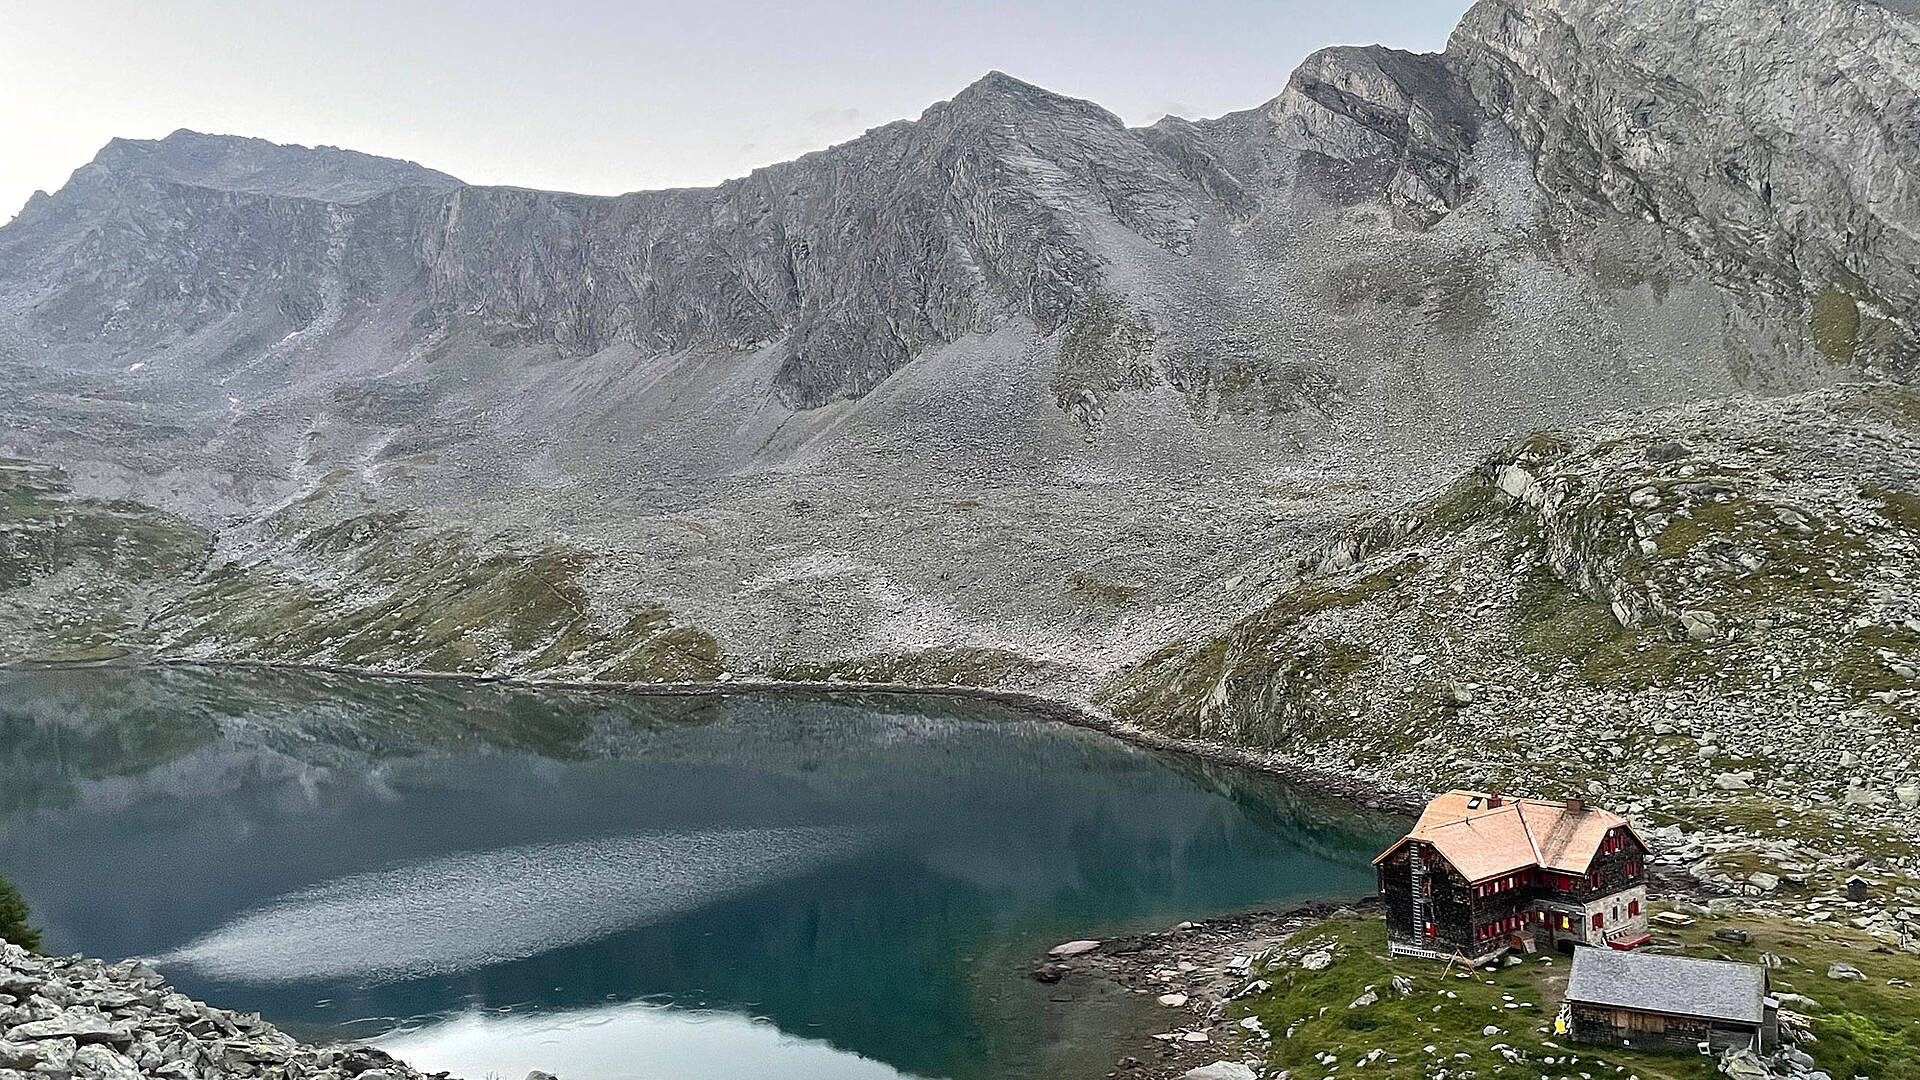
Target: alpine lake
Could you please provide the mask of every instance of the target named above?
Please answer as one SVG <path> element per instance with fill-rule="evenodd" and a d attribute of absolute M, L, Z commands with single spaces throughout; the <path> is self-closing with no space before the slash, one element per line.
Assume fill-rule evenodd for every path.
<path fill-rule="evenodd" d="M 1405 822 L 1292 789 L 1270 777 L 1131 746 L 1097 733 L 964 695 L 722 692 L 668 696 L 246 668 L 106 666 L 0 670 L 0 869 L 30 900 L 48 952 L 147 958 L 183 992 L 223 1007 L 254 1011 L 304 1039 L 369 1041 L 421 1068 L 479 1080 L 545 1070 L 568 1080 L 687 1080 L 717 1076 L 795 1080 L 1105 1076 L 1119 1051 L 1115 1034 L 1153 1025 L 1153 999 L 1119 989 L 1067 1002 L 1027 974 L 1060 940 L 1162 928 L 1181 920 L 1371 892 L 1371 862 Z"/>

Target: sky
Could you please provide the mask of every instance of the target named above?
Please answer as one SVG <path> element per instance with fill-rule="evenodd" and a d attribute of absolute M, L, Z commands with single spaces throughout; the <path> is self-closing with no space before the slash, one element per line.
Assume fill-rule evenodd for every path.
<path fill-rule="evenodd" d="M 874 126 L 914 116 L 995 68 L 1065 94 L 1095 100 L 1135 125 L 1166 115 L 1209 116 L 1258 104 L 1278 94 L 1297 61 L 1323 45 L 1375 43 L 1423 51 L 1440 49 L 1468 0 L 1050 0 L 925 2 L 864 0 L 553 0 L 507 3 L 496 0 L 0 0 L 0 221 L 11 217 L 35 189 L 55 190 L 112 137 L 159 138 L 179 128 L 347 148 L 420 162 L 474 183 L 509 184 L 599 194 L 713 183 L 853 137 Z"/>

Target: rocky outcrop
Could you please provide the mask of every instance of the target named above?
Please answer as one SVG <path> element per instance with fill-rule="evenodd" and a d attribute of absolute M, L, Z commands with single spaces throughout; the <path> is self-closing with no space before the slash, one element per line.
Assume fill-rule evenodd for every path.
<path fill-rule="evenodd" d="M 211 334 L 228 368 L 259 359 L 295 334 L 332 332 L 348 309 L 378 303 L 419 274 L 412 254 L 414 225 L 426 203 L 459 182 L 419 166 L 346 151 L 278 146 L 260 141 L 181 132 L 157 142 L 114 141 L 54 196 L 36 196 L 0 234 L 0 312 L 13 305 L 25 310 L 34 326 L 56 341 L 83 342 L 95 362 Z"/>
<path fill-rule="evenodd" d="M 1867 0 L 1757 0 L 1709 4 L 1688 0 L 1483 0 L 1470 10 L 1452 36 L 1446 55 L 1485 113 L 1509 126 L 1533 157 L 1536 176 L 1549 196 L 1584 212 L 1606 211 L 1653 221 L 1703 259 L 1735 290 L 1772 289 L 1792 303 L 1819 352 L 1841 362 L 1911 374 L 1920 358 L 1912 315 L 1920 298 L 1920 78 L 1920 25 L 1910 7 Z"/>
<path fill-rule="evenodd" d="M 427 1080 L 425 1075 L 381 1051 L 355 1045 L 320 1047 L 303 1044 L 253 1015 L 213 1008 L 173 991 L 156 971 L 135 960 L 112 965 L 85 958 L 41 958 L 0 940 L 0 1080 L 56 1080 L 134 1080 L 150 1076 L 167 1080 L 238 1080 L 255 1077 L 299 1077 L 312 1080 Z"/>
<path fill-rule="evenodd" d="M 1380 195 L 1421 224 L 1431 224 L 1461 202 L 1472 179 L 1472 153 L 1481 120 L 1465 86 L 1440 56 L 1409 53 L 1375 46 L 1328 48 L 1313 54 L 1291 75 L 1285 92 L 1263 110 L 1279 145 L 1303 154 L 1302 176 L 1330 196 L 1345 202 Z"/>

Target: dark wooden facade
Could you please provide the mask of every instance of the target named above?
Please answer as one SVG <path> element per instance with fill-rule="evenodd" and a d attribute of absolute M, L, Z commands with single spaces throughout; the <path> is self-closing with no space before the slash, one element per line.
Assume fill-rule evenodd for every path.
<path fill-rule="evenodd" d="M 1646 849 L 1631 830 L 1623 827 L 1608 834 L 1616 842 L 1596 854 L 1584 875 L 1530 867 L 1481 882 L 1469 882 L 1434 845 L 1415 840 L 1391 851 L 1378 863 L 1379 891 L 1386 905 L 1390 943 L 1399 951 L 1418 955 L 1461 956 L 1477 961 L 1504 950 L 1515 937 L 1530 938 L 1547 949 L 1565 943 L 1600 944 L 1589 922 L 1596 904 L 1620 896 L 1619 911 L 1605 920 L 1609 926 L 1631 917 L 1641 917 Z"/>
<path fill-rule="evenodd" d="M 1413 843 L 1388 856 L 1379 866 L 1379 885 L 1388 910 L 1390 942 L 1416 950 L 1475 957 L 1494 951 L 1492 943 L 1479 940 L 1476 930 L 1481 916 L 1480 901 L 1473 886 L 1429 844 Z M 1424 860 L 1426 874 L 1415 873 L 1414 860 Z"/>
<path fill-rule="evenodd" d="M 1743 1024 L 1694 1016 L 1677 1016 L 1623 1007 L 1571 1001 L 1567 1003 L 1570 1037 L 1576 1041 L 1641 1049 L 1684 1052 L 1696 1050 L 1705 1041 L 1715 1053 L 1734 1048 L 1769 1049 L 1777 1043 L 1777 1022 L 1771 1009 L 1766 1024 Z"/>

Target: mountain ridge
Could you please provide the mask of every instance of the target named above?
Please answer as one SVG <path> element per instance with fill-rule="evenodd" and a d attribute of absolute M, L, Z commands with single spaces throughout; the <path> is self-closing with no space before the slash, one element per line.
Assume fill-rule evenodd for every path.
<path fill-rule="evenodd" d="M 113 652 L 610 681 L 760 677 L 1004 686 L 1093 702 L 1155 729 L 1338 758 L 1340 766 L 1428 784 L 1448 772 L 1508 776 L 1532 725 L 1630 724 L 1696 707 L 1725 746 L 1754 686 L 1834 729 L 1893 739 L 1920 699 L 1911 453 L 1920 177 L 1920 28 L 1897 10 L 1853 0 L 1480 0 L 1440 55 L 1343 46 L 1315 53 L 1262 106 L 1130 129 L 1105 109 L 992 73 L 920 116 L 714 187 L 596 196 L 453 184 L 408 165 L 183 138 L 176 165 L 130 145 L 0 233 L 1 454 L 50 466 L 0 469 L 0 651 L 16 658 Z M 1827 793 L 1849 787 L 1824 744 L 1770 740 Z M 1593 769 L 1589 784 L 1634 800 L 1666 772 Z M 1873 828 L 1920 825 L 1907 805 L 1878 799 Z M 1855 787 L 1905 791 L 1893 762 Z"/>

